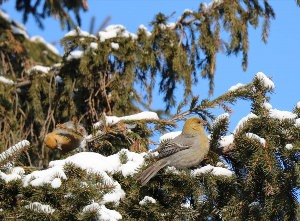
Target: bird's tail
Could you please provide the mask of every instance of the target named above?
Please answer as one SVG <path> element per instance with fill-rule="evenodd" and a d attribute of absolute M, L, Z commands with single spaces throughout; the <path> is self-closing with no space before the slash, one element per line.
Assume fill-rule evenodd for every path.
<path fill-rule="evenodd" d="M 142 186 L 146 185 L 149 180 L 156 175 L 159 170 L 168 165 L 168 162 L 164 160 L 159 160 L 150 166 L 140 174 L 137 180 L 141 182 Z"/>

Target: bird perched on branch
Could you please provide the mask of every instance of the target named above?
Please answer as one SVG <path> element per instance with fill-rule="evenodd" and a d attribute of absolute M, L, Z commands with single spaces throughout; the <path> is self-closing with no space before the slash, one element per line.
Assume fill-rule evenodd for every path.
<path fill-rule="evenodd" d="M 73 116 L 72 120 L 67 122 L 63 124 L 57 124 L 55 129 L 50 133 L 47 134 L 44 140 L 44 142 L 48 148 L 61 150 L 64 154 L 75 149 L 79 147 L 84 139 L 85 134 L 86 136 L 86 131 L 84 127 L 80 124 L 78 122 L 77 118 Z"/>
<path fill-rule="evenodd" d="M 183 169 L 199 165 L 199 164 L 204 158 L 208 154 L 209 148 L 209 141 L 203 126 L 206 122 L 197 117 L 187 119 L 183 127 L 182 133 L 178 136 L 172 139 L 162 143 L 155 151 L 158 151 L 157 161 L 151 165 L 144 171 L 139 175 L 138 179 L 144 186 L 152 177 L 156 175 L 159 170 L 167 166 L 173 166 L 179 169 Z"/>

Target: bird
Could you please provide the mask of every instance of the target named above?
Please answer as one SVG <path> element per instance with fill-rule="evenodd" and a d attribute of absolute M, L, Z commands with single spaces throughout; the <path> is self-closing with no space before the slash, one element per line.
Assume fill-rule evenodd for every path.
<path fill-rule="evenodd" d="M 162 142 L 159 147 L 154 150 L 158 152 L 157 160 L 139 175 L 137 179 L 143 186 L 147 184 L 149 180 L 155 176 L 158 172 L 158 171 L 167 166 L 173 166 L 178 169 L 184 169 L 196 166 L 200 164 L 200 163 L 209 152 L 209 140 L 203 127 L 206 123 L 206 122 L 197 117 L 192 117 L 187 119 L 183 127 L 181 134 L 176 137 L 165 142 Z"/>
<path fill-rule="evenodd" d="M 51 132 L 46 135 L 44 141 L 45 144 L 48 148 L 53 149 L 58 149 L 65 153 L 69 152 L 81 146 L 82 141 L 84 141 L 86 135 L 86 131 L 84 127 L 80 124 L 78 122 L 77 118 L 73 116 L 72 120 L 62 124 L 57 124 L 55 129 Z"/>

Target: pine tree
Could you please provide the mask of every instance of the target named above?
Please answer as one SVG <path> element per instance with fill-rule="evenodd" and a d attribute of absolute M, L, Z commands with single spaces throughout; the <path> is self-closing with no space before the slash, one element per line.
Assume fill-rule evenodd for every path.
<path fill-rule="evenodd" d="M 214 77 L 217 53 L 222 51 L 229 55 L 242 53 L 242 67 L 246 70 L 248 63 L 248 26 L 258 27 L 262 19 L 262 40 L 266 42 L 269 31 L 270 19 L 275 18 L 275 13 L 268 2 L 222 0 L 200 5 L 198 11 L 185 11 L 175 23 L 169 23 L 170 17 L 159 13 L 151 23 L 151 31 L 141 25 L 136 33 L 130 33 L 121 25 L 108 26 L 96 36 L 76 27 L 65 10 L 72 9 L 80 26 L 79 9 L 87 9 L 86 1 L 45 1 L 41 12 L 37 11 L 42 2 L 16 1 L 17 10 L 23 11 L 25 23 L 29 14 L 33 14 L 41 28 L 43 17 L 53 15 L 58 16 L 62 25 L 72 29 L 61 41 L 66 53 L 60 57 L 55 49 L 41 38 L 29 38 L 25 29 L 0 10 L 0 52 L 1 56 L 0 99 L 0 138 L 0 215 L 1 219 L 28 220 L 122 220 L 299 220 L 299 204 L 296 197 L 299 191 L 300 103 L 291 111 L 280 111 L 272 108 L 269 95 L 275 90 L 273 81 L 260 71 L 247 85 L 237 85 L 217 98 L 200 100 L 192 92 L 192 85 L 202 77 L 210 80 L 210 94 L 214 88 Z M 169 167 L 162 170 L 145 187 L 135 180 L 139 174 L 150 163 L 155 160 L 155 154 L 148 152 L 153 134 L 160 134 L 174 129 L 178 121 L 191 115 L 196 115 L 209 122 L 206 129 L 210 136 L 210 153 L 198 168 L 179 170 Z M 58 150 L 49 150 L 43 143 L 44 137 L 60 123 L 69 121 L 72 116 L 77 116 L 80 122 L 84 124 L 89 135 L 85 140 L 85 151 L 77 149 L 64 155 Z M 153 89 L 157 83 L 163 96 L 166 113 L 170 116 L 172 108 L 178 107 L 177 113 L 165 121 L 153 112 L 136 113 L 151 108 Z M 251 103 L 251 113 L 242 119 L 230 135 L 229 129 L 231 106 L 241 99 Z M 180 83 L 184 85 L 183 99 L 179 101 L 174 96 L 175 89 Z M 222 107 L 226 113 L 216 117 L 212 110 L 216 107 Z M 221 38 L 221 28 L 231 37 L 227 41 Z M 136 87 L 142 87 L 145 94 L 139 94 Z"/>

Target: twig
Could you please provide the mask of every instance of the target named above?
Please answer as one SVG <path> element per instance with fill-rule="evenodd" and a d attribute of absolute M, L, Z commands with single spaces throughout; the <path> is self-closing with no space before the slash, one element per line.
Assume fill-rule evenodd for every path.
<path fill-rule="evenodd" d="M 19 88 L 27 86 L 31 84 L 32 83 L 31 80 L 25 80 L 23 81 L 22 81 L 18 83 L 15 85 L 17 89 L 18 88 Z"/>

